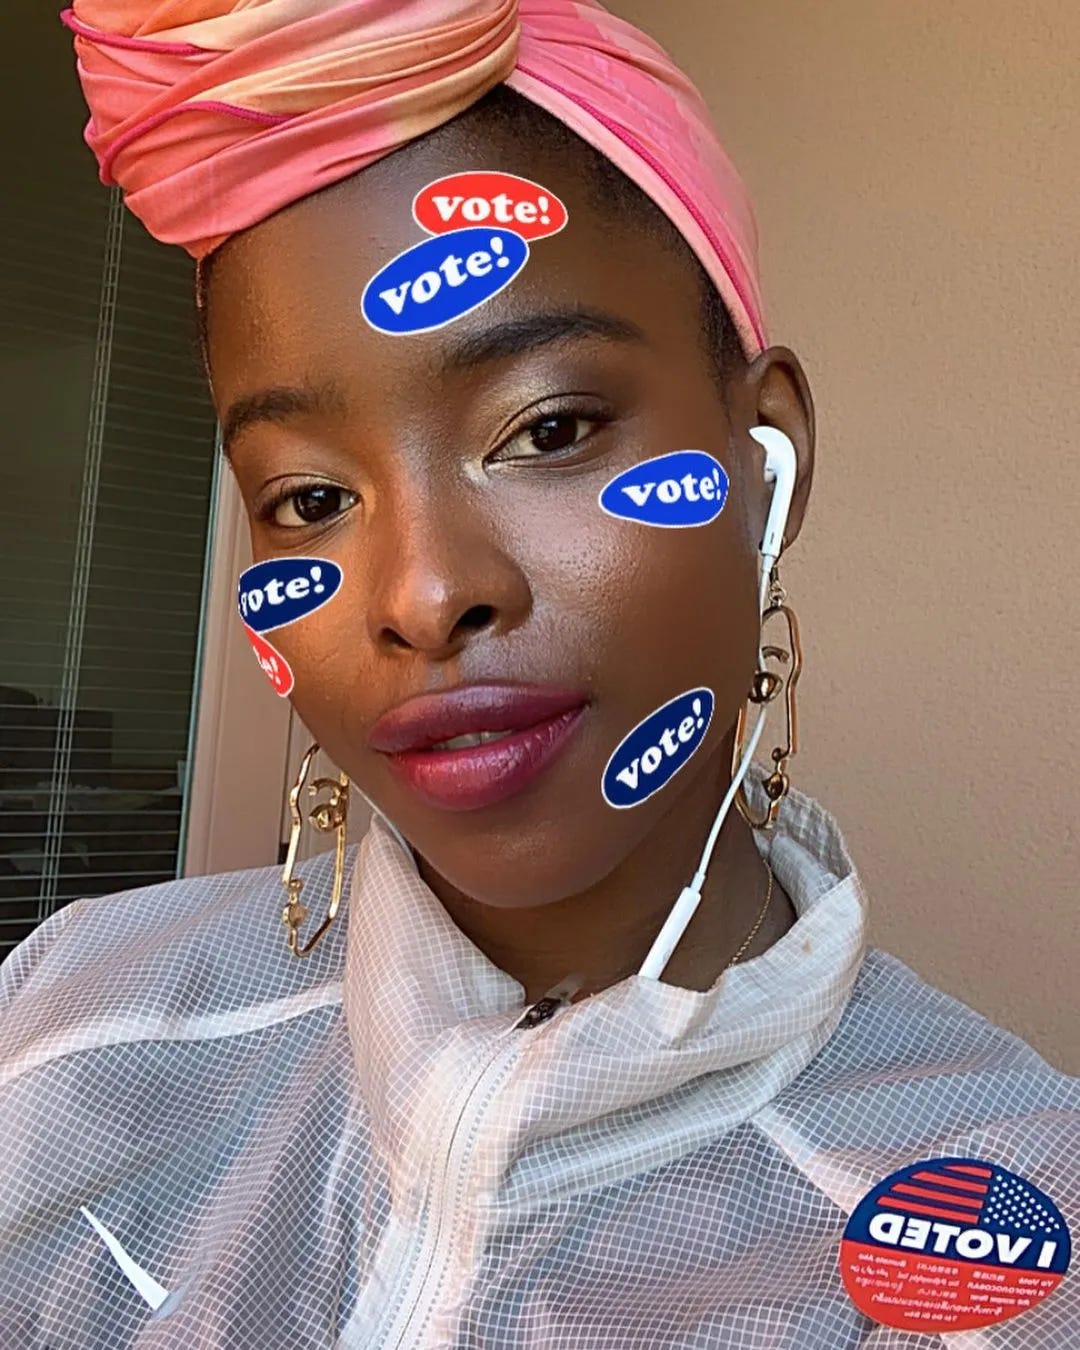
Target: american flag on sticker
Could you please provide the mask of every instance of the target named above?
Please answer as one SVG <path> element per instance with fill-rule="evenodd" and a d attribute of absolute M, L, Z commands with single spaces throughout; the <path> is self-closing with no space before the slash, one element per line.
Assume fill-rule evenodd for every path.
<path fill-rule="evenodd" d="M 874 1186 L 855 1207 L 845 1227 L 843 1242 L 884 1247 L 899 1253 L 922 1252 L 935 1259 L 990 1263 L 1000 1266 L 1065 1274 L 1071 1257 L 1071 1242 L 1066 1220 L 1053 1200 L 1029 1180 L 989 1160 L 953 1156 L 917 1161 L 891 1173 Z"/>
<path fill-rule="evenodd" d="M 1052 1295 L 1070 1266 L 1071 1244 L 1067 1221 L 1053 1200 L 1029 1180 L 988 1159 L 952 1156 L 915 1161 L 883 1177 L 855 1206 L 844 1229 L 839 1252 L 839 1274 L 852 1301 L 868 1318 L 890 1327 L 929 1333 L 974 1330 L 1020 1315 Z"/>
<path fill-rule="evenodd" d="M 876 1200 L 876 1209 L 895 1213 L 917 1215 L 986 1229 L 1029 1234 L 1033 1236 L 1060 1233 L 1063 1227 L 1054 1207 L 1044 1204 L 1039 1191 L 1012 1173 L 976 1163 L 943 1160 L 923 1163 L 891 1178 L 888 1187 Z"/>

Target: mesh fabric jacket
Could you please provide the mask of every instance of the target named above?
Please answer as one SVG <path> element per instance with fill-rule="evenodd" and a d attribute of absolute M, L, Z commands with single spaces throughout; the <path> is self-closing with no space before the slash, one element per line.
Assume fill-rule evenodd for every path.
<path fill-rule="evenodd" d="M 0 968 L 0 1131 L 6 1158 L 0 1200 L 0 1350 L 325 1350 L 329 1347 L 452 1347 L 457 1350 L 625 1350 L 628 1346 L 761 1350 L 917 1350 L 946 1343 L 961 1350 L 1064 1350 L 1080 1344 L 1080 1277 L 1071 1272 L 1045 1302 L 990 1329 L 939 1336 L 887 1328 L 866 1318 L 847 1297 L 838 1270 L 839 1242 L 850 1210 L 886 1174 L 925 1157 L 979 1157 L 1018 1172 L 1054 1198 L 1074 1233 L 1080 1230 L 1080 1083 L 1055 1071 L 1029 1047 L 864 942 L 864 895 L 835 822 L 815 803 L 795 792 L 786 804 L 768 856 L 799 920 L 769 951 L 728 971 L 705 993 L 632 977 L 530 1028 L 516 1029 L 524 993 L 455 927 L 392 835 L 378 819 L 351 858 L 354 885 L 328 938 L 304 961 L 286 950 L 278 868 L 181 881 L 72 905 L 46 921 Z M 83 1206 L 163 1289 L 156 1309 L 135 1289 Z M 330 855 L 307 863 L 304 898 L 316 916 L 330 888 Z"/>

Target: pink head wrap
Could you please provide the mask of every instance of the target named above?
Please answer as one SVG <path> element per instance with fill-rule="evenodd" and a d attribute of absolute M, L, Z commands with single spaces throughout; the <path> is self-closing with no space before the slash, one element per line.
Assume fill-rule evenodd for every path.
<path fill-rule="evenodd" d="M 199 261 L 233 234 L 321 188 L 339 181 L 457 115 L 501 81 L 550 113 L 610 159 L 666 213 L 694 251 L 723 298 L 750 358 L 764 346 L 755 223 L 746 190 L 716 137 L 700 94 L 655 42 L 591 0 L 78 0 L 61 16 L 76 35 L 79 75 L 92 114 L 85 135 L 100 164 L 102 182 L 121 185 L 127 204 L 158 240 L 181 245 Z"/>

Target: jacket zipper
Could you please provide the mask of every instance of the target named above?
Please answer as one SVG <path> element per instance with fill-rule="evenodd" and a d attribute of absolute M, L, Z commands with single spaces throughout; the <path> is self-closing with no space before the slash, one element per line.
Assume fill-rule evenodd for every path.
<path fill-rule="evenodd" d="M 568 1005 L 570 996 L 581 984 L 572 977 L 556 986 L 499 1034 L 496 1052 L 486 1060 L 478 1076 L 473 1079 L 456 1114 L 437 1183 L 433 1185 L 427 1208 L 427 1227 L 414 1260 L 411 1277 L 397 1316 L 381 1343 L 388 1350 L 414 1350 L 418 1340 L 409 1338 L 425 1325 L 435 1307 L 454 1251 L 454 1238 L 461 1195 L 468 1173 L 468 1153 L 491 1093 L 482 1091 L 490 1082 L 493 1088 L 509 1071 L 521 1050 L 521 1040 L 515 1037 L 507 1050 L 505 1043 L 518 1029 L 529 1029 L 549 1021 L 559 1009 Z"/>

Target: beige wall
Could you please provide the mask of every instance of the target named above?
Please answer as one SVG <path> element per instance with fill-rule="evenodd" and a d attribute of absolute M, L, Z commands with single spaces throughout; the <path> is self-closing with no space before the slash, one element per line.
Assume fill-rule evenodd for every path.
<path fill-rule="evenodd" d="M 1080 606 L 1077 597 L 1080 490 L 1080 10 L 1072 0 L 959 0 L 935 6 L 898 0 L 663 0 L 610 0 L 609 6 L 651 32 L 699 83 L 757 203 L 772 337 L 800 353 L 814 388 L 819 416 L 819 465 L 808 523 L 784 575 L 806 639 L 796 779 L 837 814 L 872 898 L 872 941 L 1031 1042 L 1057 1065 L 1080 1074 L 1080 886 L 1078 880 Z"/>

